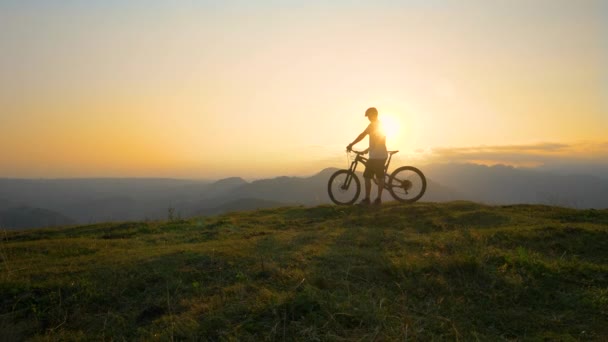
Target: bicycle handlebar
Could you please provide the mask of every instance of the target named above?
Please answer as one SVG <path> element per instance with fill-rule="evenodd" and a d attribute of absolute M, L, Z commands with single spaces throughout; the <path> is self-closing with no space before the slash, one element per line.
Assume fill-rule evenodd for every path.
<path fill-rule="evenodd" d="M 363 155 L 368 153 L 368 152 L 352 150 L 348 151 L 347 149 L 347 152 L 351 152 L 359 155 Z M 399 150 L 390 150 L 392 151 L 387 151 L 388 154 L 391 155 L 395 154 L 399 152 Z"/>
<path fill-rule="evenodd" d="M 351 152 L 356 154 L 361 155 L 367 154 L 367 152 L 361 151 L 351 150 L 346 152 Z"/>

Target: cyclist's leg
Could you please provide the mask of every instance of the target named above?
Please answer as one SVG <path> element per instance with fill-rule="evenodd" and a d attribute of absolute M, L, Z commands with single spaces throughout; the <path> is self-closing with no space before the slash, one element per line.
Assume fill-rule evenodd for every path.
<path fill-rule="evenodd" d="M 365 195 L 364 200 L 368 200 L 369 202 L 371 191 L 371 181 L 374 175 L 373 168 L 373 166 L 372 168 L 369 161 L 367 162 L 363 177 L 364 175 L 365 191 Z"/>
<path fill-rule="evenodd" d="M 378 193 L 377 201 L 381 201 L 382 195 L 384 188 L 385 175 L 384 170 L 386 159 L 378 159 L 380 160 L 375 160 L 371 163 L 373 168 L 373 172 L 377 179 Z"/>

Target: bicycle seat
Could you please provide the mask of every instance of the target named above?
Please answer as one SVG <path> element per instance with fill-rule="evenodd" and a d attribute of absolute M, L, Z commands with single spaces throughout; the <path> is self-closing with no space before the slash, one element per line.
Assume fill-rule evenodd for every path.
<path fill-rule="evenodd" d="M 387 152 L 391 155 L 395 154 L 399 152 L 399 150 L 395 150 L 393 151 L 389 151 Z"/>

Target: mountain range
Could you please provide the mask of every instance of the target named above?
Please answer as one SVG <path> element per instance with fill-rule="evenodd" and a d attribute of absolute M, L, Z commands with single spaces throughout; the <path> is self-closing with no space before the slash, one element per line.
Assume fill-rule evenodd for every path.
<path fill-rule="evenodd" d="M 308 177 L 280 177 L 250 181 L 237 177 L 226 178 L 217 181 L 137 178 L 55 179 L 0 179 L 0 228 L 24 228 L 115 221 L 146 220 L 166 219 L 170 216 L 179 218 L 217 214 L 225 212 L 292 205 L 316 205 L 330 203 L 327 193 L 327 181 L 336 168 L 328 168 Z M 421 167 L 427 178 L 427 191 L 420 201 L 431 202 L 442 202 L 456 200 L 468 200 L 491 204 L 509 204 L 520 203 L 543 204 L 580 208 L 608 208 L 608 179 L 584 174 L 566 174 L 538 169 L 516 168 L 502 165 L 490 166 L 471 164 L 434 164 Z M 384 200 L 390 200 L 390 195 L 385 191 Z"/>

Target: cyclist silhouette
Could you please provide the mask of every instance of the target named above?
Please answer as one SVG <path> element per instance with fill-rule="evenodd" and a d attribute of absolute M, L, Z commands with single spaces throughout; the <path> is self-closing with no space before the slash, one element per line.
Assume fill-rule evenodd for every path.
<path fill-rule="evenodd" d="M 347 151 L 351 151 L 353 146 L 369 135 L 369 148 L 363 152 L 369 152 L 369 160 L 367 164 L 363 175 L 365 182 L 365 198 L 359 203 L 362 205 L 370 205 L 371 182 L 372 178 L 376 176 L 378 191 L 378 196 L 373 203 L 378 205 L 382 203 L 381 199 L 384 186 L 384 166 L 388 157 L 386 145 L 386 137 L 381 127 L 380 121 L 378 119 L 378 112 L 376 108 L 370 107 L 365 111 L 365 116 L 369 119 L 370 123 L 364 131 L 350 144 L 346 147 Z"/>

